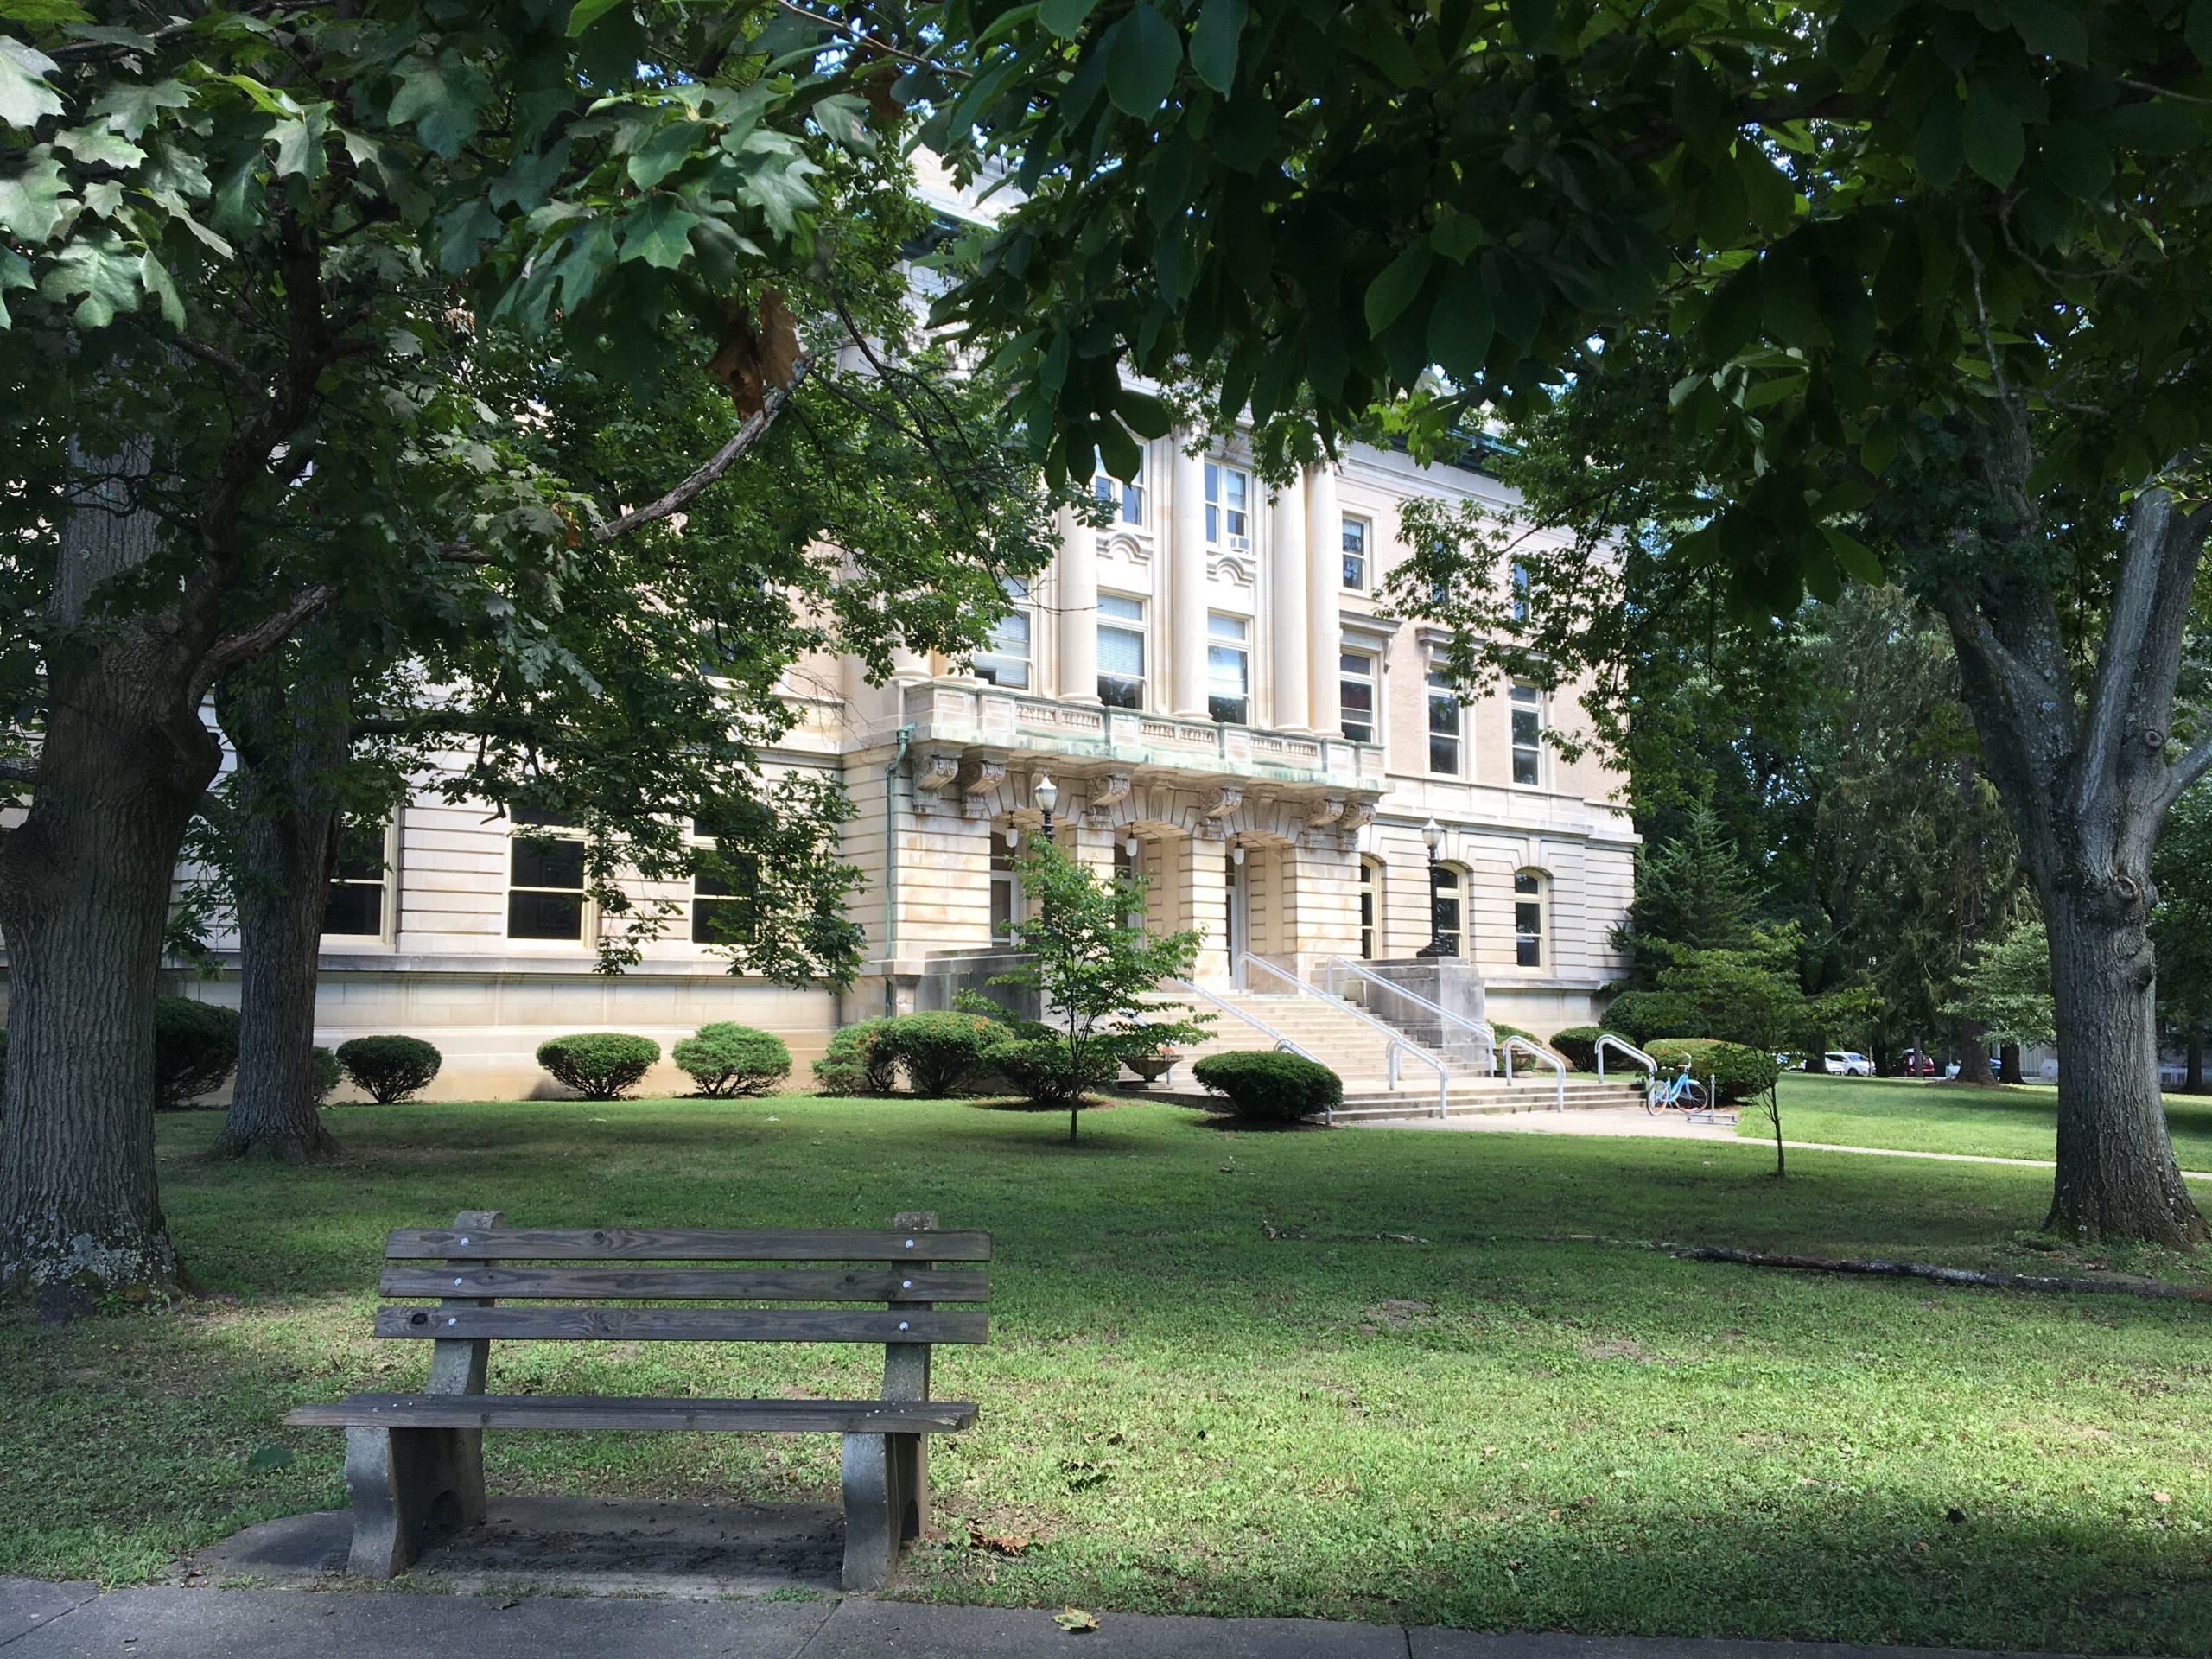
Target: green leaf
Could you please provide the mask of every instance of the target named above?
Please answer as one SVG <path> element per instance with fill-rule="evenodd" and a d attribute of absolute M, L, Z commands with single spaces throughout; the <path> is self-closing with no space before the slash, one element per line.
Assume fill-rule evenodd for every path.
<path fill-rule="evenodd" d="M 570 11 L 566 34 L 571 38 L 580 36 L 603 16 L 622 3 L 625 0 L 579 0 Z"/>
<path fill-rule="evenodd" d="M 135 141 L 158 119 L 162 110 L 189 107 L 193 100 L 189 89 L 175 79 L 166 79 L 151 85 L 118 84 L 111 86 L 92 105 L 87 118 L 88 122 L 104 122 L 112 130 Z"/>
<path fill-rule="evenodd" d="M 63 100 L 44 78 L 57 67 L 54 60 L 27 44 L 6 35 L 0 35 L 0 125 L 28 130 L 44 116 L 61 113 Z"/>
<path fill-rule="evenodd" d="M 629 157 L 626 170 L 631 181 L 641 189 L 651 189 L 697 154 L 708 129 L 704 123 L 679 118 L 654 130 Z"/>
<path fill-rule="evenodd" d="M 278 178 L 300 177 L 310 181 L 321 178 L 326 171 L 327 159 L 321 138 L 322 114 L 319 109 L 314 119 L 282 120 L 271 126 L 267 136 L 276 143 L 274 171 Z"/>
<path fill-rule="evenodd" d="M 13 250 L 0 245 L 0 329 L 11 326 L 12 319 L 4 302 L 4 296 L 8 290 L 15 289 L 34 289 L 35 285 L 29 262 Z"/>
<path fill-rule="evenodd" d="M 450 55 L 433 60 L 416 56 L 404 61 L 397 72 L 401 84 L 386 115 L 395 127 L 414 122 L 422 142 L 436 155 L 450 159 L 479 131 L 480 111 L 492 95 L 489 82 L 473 67 Z"/>
<path fill-rule="evenodd" d="M 1931 99 L 1915 137 L 1915 166 L 1924 183 L 1938 187 L 1949 183 L 1962 165 L 1961 105 L 1955 98 L 1945 90 Z"/>
<path fill-rule="evenodd" d="M 2196 55 L 2201 66 L 2212 67 L 2212 0 L 2192 0 L 2185 19 L 2184 37 L 2190 48 Z"/>
<path fill-rule="evenodd" d="M 179 290 L 167 269 L 149 250 L 142 257 L 140 276 L 145 292 L 155 299 L 163 319 L 173 327 L 182 329 L 186 323 L 186 314 Z"/>
<path fill-rule="evenodd" d="M 1161 397 L 1124 386 L 1116 393 L 1114 402 L 1114 411 L 1129 429 L 1146 440 L 1166 437 L 1173 429 L 1173 411 Z"/>
<path fill-rule="evenodd" d="M 2007 0 L 2004 10 L 2016 32 L 2033 52 L 2066 63 L 2085 63 L 2088 50 L 2088 33 L 2080 16 L 2062 0 Z"/>
<path fill-rule="evenodd" d="M 1249 0 L 1204 0 L 1196 25 L 1192 32 L 1189 51 L 1191 67 L 1203 82 L 1217 92 L 1227 96 L 1235 82 L 1241 36 L 1249 17 Z"/>
<path fill-rule="evenodd" d="M 674 270 L 683 263 L 689 252 L 689 232 L 702 221 L 701 216 L 680 207 L 673 198 L 664 195 L 652 198 L 625 219 L 620 260 L 625 263 L 639 258 L 656 269 Z"/>
<path fill-rule="evenodd" d="M 1854 537 L 1834 526 L 1823 526 L 1823 534 L 1839 564 L 1847 575 L 1870 586 L 1879 585 L 1884 578 L 1882 563 L 1873 551 Z"/>
<path fill-rule="evenodd" d="M 0 0 L 0 21 L 17 22 L 37 24 L 76 23 L 89 21 L 90 13 L 75 0 Z"/>
<path fill-rule="evenodd" d="M 1434 257 L 1427 238 L 1410 245 L 1376 276 L 1364 297 L 1364 316 L 1370 338 L 1383 334 L 1418 296 Z"/>
<path fill-rule="evenodd" d="M 246 1472 L 253 1474 L 270 1472 L 286 1467 L 294 1461 L 295 1454 L 289 1447 L 272 1444 L 257 1447 L 247 1459 Z"/>
<path fill-rule="evenodd" d="M 1992 185 L 2000 189 L 2008 186 L 2018 173 L 2025 154 L 2024 133 L 2019 115 L 1993 83 L 1983 78 L 1969 83 L 1964 110 L 1961 137 L 1962 154 L 1968 167 Z"/>
<path fill-rule="evenodd" d="M 1100 0 L 1042 0 L 1037 13 L 1038 20 L 1049 33 L 1060 39 L 1076 38 Z"/>
<path fill-rule="evenodd" d="M 1494 336 L 1495 322 L 1488 289 L 1478 266 L 1462 264 L 1446 273 L 1430 318 L 1428 340 L 1431 357 L 1454 379 L 1465 385 L 1480 373 Z"/>
<path fill-rule="evenodd" d="M 136 310 L 142 298 L 140 257 L 129 253 L 113 235 L 104 232 L 96 242 L 73 241 L 60 251 L 39 288 L 42 296 L 58 302 L 81 296 L 71 318 L 79 328 L 92 329 L 107 327 L 119 312 Z"/>
<path fill-rule="evenodd" d="M 1128 116 L 1147 118 L 1160 109 L 1172 89 L 1184 54 L 1180 35 L 1150 0 L 1139 0 L 1129 13 L 1109 31 L 1104 42 L 1108 93 L 1115 106 Z"/>
<path fill-rule="evenodd" d="M 0 176 L 0 225 L 22 244 L 34 246 L 44 243 L 71 212 L 74 203 L 67 192 L 64 171 L 44 146 L 32 152 L 21 170 L 12 176 Z"/>

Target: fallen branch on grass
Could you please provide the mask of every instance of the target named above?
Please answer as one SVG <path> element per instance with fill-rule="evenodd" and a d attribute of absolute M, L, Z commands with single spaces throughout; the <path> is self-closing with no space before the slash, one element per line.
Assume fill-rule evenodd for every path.
<path fill-rule="evenodd" d="M 1834 1259 L 1717 1247 L 1659 1247 L 1680 1259 L 1733 1262 L 1738 1264 L 1840 1274 L 1922 1279 L 1964 1287 L 2040 1292 L 2116 1294 L 2146 1298 L 2212 1303 L 2212 1287 L 2196 1287 L 2147 1281 L 2103 1281 L 2045 1275 L 2029 1275 L 1953 1268 L 1916 1261 Z"/>

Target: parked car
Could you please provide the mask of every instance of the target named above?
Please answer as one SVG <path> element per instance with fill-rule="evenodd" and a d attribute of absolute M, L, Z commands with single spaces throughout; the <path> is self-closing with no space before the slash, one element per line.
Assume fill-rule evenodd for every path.
<path fill-rule="evenodd" d="M 1875 1074 L 1872 1060 L 1863 1054 L 1850 1051 L 1832 1051 L 1824 1053 L 1825 1068 L 1830 1074 L 1872 1077 Z"/>
<path fill-rule="evenodd" d="M 1908 1051 L 1903 1058 L 1901 1067 L 1903 1074 L 1910 1077 L 1930 1077 L 1937 1074 L 1938 1068 L 1931 1057 L 1920 1051 Z"/>

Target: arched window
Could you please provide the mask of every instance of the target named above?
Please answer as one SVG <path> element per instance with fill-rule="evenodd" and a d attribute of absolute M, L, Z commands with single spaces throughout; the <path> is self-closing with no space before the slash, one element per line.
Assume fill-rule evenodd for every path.
<path fill-rule="evenodd" d="M 1449 947 L 1450 954 L 1465 958 L 1468 954 L 1466 927 L 1466 899 L 1470 885 L 1468 874 L 1462 867 L 1449 863 L 1437 866 L 1433 927 L 1435 937 Z"/>
<path fill-rule="evenodd" d="M 1372 960 L 1378 955 L 1383 885 L 1382 868 L 1378 861 L 1363 855 L 1358 861 L 1359 956 L 1363 959 Z"/>
<path fill-rule="evenodd" d="M 1514 915 L 1516 963 L 1524 968 L 1545 967 L 1548 930 L 1548 877 L 1540 870 L 1524 869 L 1516 872 L 1514 878 Z"/>

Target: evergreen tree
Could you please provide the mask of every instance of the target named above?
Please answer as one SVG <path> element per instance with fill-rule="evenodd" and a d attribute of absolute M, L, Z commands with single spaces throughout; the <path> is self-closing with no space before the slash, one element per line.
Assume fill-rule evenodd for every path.
<path fill-rule="evenodd" d="M 1682 832 L 1649 854 L 1642 862 L 1627 923 L 1614 932 L 1614 944 L 1631 958 L 1630 982 L 1640 988 L 1653 985 L 1660 969 L 1682 950 L 1738 950 L 1751 946 L 1758 893 L 1739 849 L 1709 804 L 1700 801 L 1688 812 Z"/>

